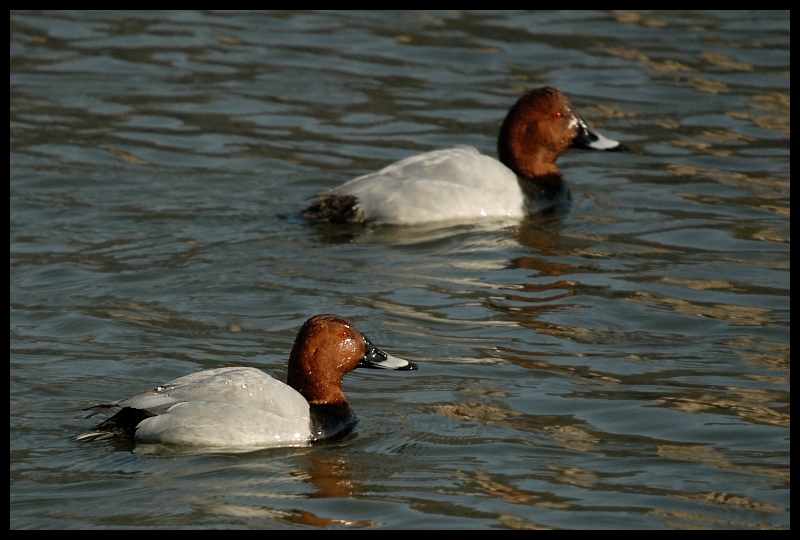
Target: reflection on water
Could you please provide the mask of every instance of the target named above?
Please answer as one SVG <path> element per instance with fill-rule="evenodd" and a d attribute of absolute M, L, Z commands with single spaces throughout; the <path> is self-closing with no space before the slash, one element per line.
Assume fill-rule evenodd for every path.
<path fill-rule="evenodd" d="M 789 12 L 111 12 L 11 12 L 10 155 L 11 527 L 484 528 L 790 528 L 790 351 Z M 283 378 L 295 331 L 310 315 L 324 312 L 345 314 L 393 353 L 420 364 L 413 379 L 354 372 L 344 389 L 361 421 L 351 436 L 330 445 L 245 453 L 200 453 L 109 444 L 76 445 L 69 436 L 92 425 L 82 409 L 92 400 L 110 401 L 194 371 L 229 365 L 257 366 Z M 499 122 L 520 93 L 547 84 L 563 90 L 600 130 L 632 148 L 626 155 L 568 152 L 559 161 L 575 198 L 572 211 L 522 220 L 395 227 L 308 225 L 297 214 L 320 192 L 415 153 L 466 143 L 494 156 Z"/>

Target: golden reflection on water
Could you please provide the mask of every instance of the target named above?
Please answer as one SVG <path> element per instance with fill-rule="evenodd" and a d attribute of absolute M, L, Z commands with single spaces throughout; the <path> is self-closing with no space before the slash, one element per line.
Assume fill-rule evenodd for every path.
<path fill-rule="evenodd" d="M 769 468 L 761 466 L 735 464 L 724 454 L 715 448 L 705 445 L 688 444 L 684 445 L 674 444 L 657 445 L 656 452 L 660 457 L 680 461 L 701 463 L 717 469 L 722 469 L 749 475 L 754 475 L 781 479 L 788 481 L 790 477 L 790 472 L 783 468 Z"/>
<path fill-rule="evenodd" d="M 772 313 L 771 309 L 745 306 L 739 306 L 728 304 L 714 304 L 708 305 L 665 296 L 659 294 L 641 291 L 637 291 L 631 299 L 632 301 L 643 302 L 666 306 L 681 314 L 699 317 L 706 317 L 723 320 L 736 325 L 765 325 L 771 323 L 772 319 L 768 315 Z"/>
<path fill-rule="evenodd" d="M 558 442 L 565 449 L 578 452 L 594 452 L 599 450 L 600 439 L 594 436 L 585 430 L 573 425 L 563 424 L 561 425 L 555 425 L 544 428 L 552 440 Z"/>
<path fill-rule="evenodd" d="M 652 28 L 662 28 L 668 26 L 669 22 L 649 16 L 646 16 L 635 12 L 622 10 L 613 10 L 612 13 L 615 19 L 619 22 L 625 24 L 633 24 L 640 25 Z"/>
<path fill-rule="evenodd" d="M 704 393 L 659 398 L 654 401 L 669 408 L 689 413 L 699 413 L 710 412 L 735 415 L 755 423 L 768 424 L 783 427 L 790 427 L 790 415 L 788 406 L 778 409 L 763 404 L 776 401 L 783 397 L 777 393 L 740 388 L 727 388 L 735 397 L 725 397 Z"/>
<path fill-rule="evenodd" d="M 452 405 L 439 405 L 434 408 L 443 417 L 459 420 L 466 420 L 482 422 L 493 422 L 503 424 L 506 420 L 522 415 L 522 413 L 510 410 L 479 403 L 460 403 Z"/>
<path fill-rule="evenodd" d="M 570 505 L 567 498 L 556 496 L 550 492 L 537 493 L 518 488 L 511 484 L 506 476 L 495 475 L 479 470 L 472 471 L 456 471 L 456 478 L 460 479 L 468 490 L 478 492 L 490 497 L 501 499 L 512 504 L 535 506 L 550 509 L 568 509 Z"/>
<path fill-rule="evenodd" d="M 731 112 L 725 114 L 733 118 L 751 121 L 755 126 L 765 129 L 773 130 L 787 135 L 790 134 L 790 95 L 776 92 L 755 96 L 749 104 L 753 108 L 773 113 L 774 114 L 760 114 Z"/>
<path fill-rule="evenodd" d="M 750 336 L 743 336 L 735 340 L 726 342 L 725 345 L 732 348 L 733 352 L 740 357 L 745 364 L 769 370 L 781 370 L 786 372 L 786 377 L 785 381 L 788 385 L 790 368 L 790 346 L 779 342 L 772 342 Z"/>
<path fill-rule="evenodd" d="M 112 154 L 132 164 L 137 165 L 152 165 L 148 161 L 132 153 L 116 149 L 108 149 L 107 151 Z"/>
<path fill-rule="evenodd" d="M 512 530 L 550 530 L 553 528 L 537 524 L 527 520 L 521 517 L 509 514 L 500 514 L 497 518 L 501 525 Z"/>
<path fill-rule="evenodd" d="M 673 140 L 669 141 L 672 145 L 680 148 L 684 148 L 716 156 L 727 157 L 733 155 L 733 151 L 715 148 L 712 144 L 703 142 L 687 140 Z"/>
<path fill-rule="evenodd" d="M 700 77 L 690 77 L 685 80 L 686 82 L 699 92 L 713 94 L 725 94 L 730 92 L 729 86 L 722 82 Z"/>
<path fill-rule="evenodd" d="M 604 52 L 610 55 L 627 60 L 639 62 L 648 67 L 655 70 L 665 72 L 680 72 L 695 71 L 693 68 L 674 60 L 669 59 L 665 60 L 654 60 L 644 53 L 635 49 L 623 47 L 615 47 L 613 48 L 605 48 Z"/>
<path fill-rule="evenodd" d="M 741 291 L 742 289 L 726 281 L 708 280 L 696 279 L 690 280 L 668 277 L 662 277 L 661 281 L 678 285 L 695 290 L 722 289 L 726 290 Z"/>
<path fill-rule="evenodd" d="M 711 51 L 702 53 L 702 57 L 707 63 L 725 68 L 731 70 L 738 71 L 750 72 L 754 70 L 753 65 L 738 61 L 718 52 L 709 52 Z"/>
<path fill-rule="evenodd" d="M 743 529 L 762 528 L 772 528 L 767 525 L 737 520 L 732 520 L 720 518 L 715 518 L 705 514 L 681 511 L 676 511 L 660 509 L 653 509 L 648 512 L 648 515 L 657 516 L 665 527 L 680 530 L 712 529 L 719 528 L 724 529 L 739 528 Z"/>
<path fill-rule="evenodd" d="M 721 492 L 708 492 L 704 493 L 699 493 L 685 496 L 686 499 L 726 506 L 737 508 L 745 508 L 767 512 L 786 512 L 783 508 L 744 496 Z"/>

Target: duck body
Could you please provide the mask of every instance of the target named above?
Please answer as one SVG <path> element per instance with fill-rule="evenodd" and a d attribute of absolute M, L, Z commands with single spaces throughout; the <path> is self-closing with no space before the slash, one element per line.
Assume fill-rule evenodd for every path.
<path fill-rule="evenodd" d="M 354 179 L 321 196 L 301 214 L 312 221 L 412 224 L 446 220 L 474 220 L 484 218 L 518 218 L 535 213 L 569 207 L 571 199 L 569 188 L 555 163 L 558 156 L 569 147 L 599 150 L 625 150 L 624 145 L 604 137 L 592 129 L 576 111 L 567 97 L 553 88 L 545 87 L 528 92 L 510 109 L 501 127 L 498 139 L 498 160 L 480 153 L 474 148 L 465 146 L 433 151 L 403 159 L 380 170 Z"/>
<path fill-rule="evenodd" d="M 474 147 L 461 146 L 450 149 L 433 151 L 410 157 L 390 165 L 379 171 L 352 180 L 333 190 L 331 196 L 352 196 L 356 198 L 359 215 L 354 221 L 400 224 L 410 224 L 467 217 L 522 217 L 526 212 L 526 204 L 515 174 L 500 162 L 478 152 Z"/>
<path fill-rule="evenodd" d="M 114 403 L 121 409 L 128 408 L 149 413 L 137 423 L 133 435 L 136 442 L 225 447 L 235 440 L 239 446 L 263 446 L 268 440 L 271 445 L 302 445 L 312 440 L 311 416 L 310 405 L 300 393 L 261 370 L 247 367 L 225 367 L 187 375 L 151 390 Z"/>
<path fill-rule="evenodd" d="M 229 449 L 251 449 L 278 446 L 302 446 L 344 436 L 352 430 L 358 420 L 341 391 L 342 375 L 359 367 L 405 370 L 417 369 L 415 364 L 386 354 L 376 347 L 346 319 L 331 315 L 321 315 L 312 318 L 301 328 L 290 356 L 288 385 L 258 369 L 247 367 L 226 367 L 193 373 L 147 391 L 98 408 L 118 410 L 117 414 L 75 439 L 85 441 L 123 437 L 141 444 L 157 444 Z"/>

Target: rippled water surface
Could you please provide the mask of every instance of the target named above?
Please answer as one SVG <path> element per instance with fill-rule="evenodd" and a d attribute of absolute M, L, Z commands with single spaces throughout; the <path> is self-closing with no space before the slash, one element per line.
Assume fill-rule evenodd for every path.
<path fill-rule="evenodd" d="M 11 12 L 10 23 L 10 528 L 179 527 L 301 528 L 790 528 L 790 377 L 789 12 L 555 12 L 302 13 L 294 12 Z M 347 376 L 344 390 L 361 420 L 354 433 L 333 445 L 238 454 L 148 454 L 111 443 L 77 444 L 69 437 L 93 424 L 81 408 L 142 391 L 193 371 L 228 365 L 257 366 L 282 377 L 296 330 L 312 314 L 330 312 L 350 317 L 376 344 L 421 366 L 415 373 L 357 371 Z M 508 107 L 526 90 L 548 84 L 566 92 L 596 129 L 629 145 L 630 153 L 568 152 L 559 162 L 576 200 L 571 212 L 514 222 L 445 223 L 412 227 L 311 226 L 296 216 L 319 192 L 414 153 L 466 143 L 494 157 L 496 132 Z"/>

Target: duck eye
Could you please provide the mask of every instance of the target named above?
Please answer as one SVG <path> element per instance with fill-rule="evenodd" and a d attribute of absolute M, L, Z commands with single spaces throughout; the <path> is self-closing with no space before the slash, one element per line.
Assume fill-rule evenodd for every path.
<path fill-rule="evenodd" d="M 339 334 L 342 339 L 349 337 L 349 335 L 347 331 L 343 331 Z"/>
<path fill-rule="evenodd" d="M 563 117 L 563 114 L 560 112 L 555 112 L 552 114 L 553 118 L 559 118 Z"/>

